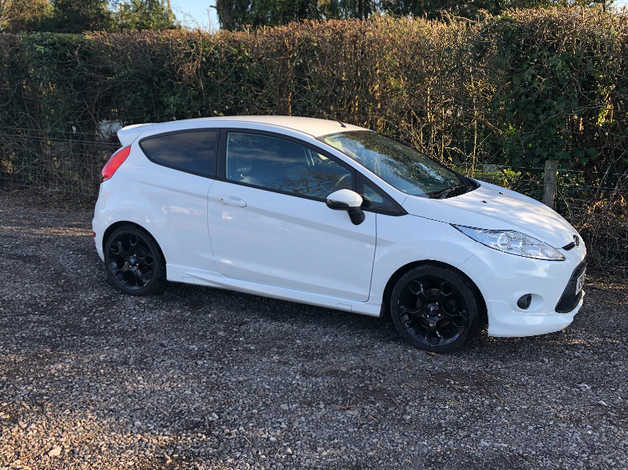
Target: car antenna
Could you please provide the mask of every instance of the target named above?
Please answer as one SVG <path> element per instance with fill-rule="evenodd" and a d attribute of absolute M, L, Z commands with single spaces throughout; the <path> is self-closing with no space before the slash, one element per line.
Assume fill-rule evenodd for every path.
<path fill-rule="evenodd" d="M 342 121 L 338 120 L 338 122 L 341 126 L 342 128 L 346 128 L 346 126 Z"/>

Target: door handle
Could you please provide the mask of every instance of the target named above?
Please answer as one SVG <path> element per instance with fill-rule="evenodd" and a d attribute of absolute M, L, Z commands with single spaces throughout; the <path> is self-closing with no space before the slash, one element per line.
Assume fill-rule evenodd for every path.
<path fill-rule="evenodd" d="M 232 206 L 239 207 L 245 208 L 247 205 L 246 201 L 238 197 L 229 196 L 227 197 L 221 197 L 220 200 L 222 204 Z"/>

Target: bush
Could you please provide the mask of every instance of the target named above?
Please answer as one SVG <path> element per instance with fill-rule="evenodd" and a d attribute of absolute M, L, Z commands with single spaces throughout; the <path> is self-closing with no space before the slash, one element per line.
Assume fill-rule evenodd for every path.
<path fill-rule="evenodd" d="M 246 33 L 221 33 L 213 35 L 184 31 L 70 35 L 52 34 L 0 35 L 2 99 L 0 127 L 24 127 L 66 133 L 74 126 L 82 132 L 93 132 L 100 120 L 149 121 L 228 114 L 259 113 L 289 113 L 333 118 L 364 125 L 409 141 L 441 160 L 471 164 L 475 161 L 541 166 L 546 158 L 557 158 L 567 167 L 603 170 L 610 164 L 626 164 L 626 116 L 628 17 L 593 10 L 557 9 L 553 10 L 521 10 L 477 22 L 379 18 L 369 21 L 308 22 Z"/>
<path fill-rule="evenodd" d="M 628 169 L 628 16 L 591 9 L 516 10 L 478 21 L 375 18 L 371 20 L 308 22 L 247 32 L 221 32 L 214 34 L 185 31 L 108 33 L 0 35 L 0 175 L 90 199 L 96 194 L 98 169 L 110 149 L 96 138 L 101 121 L 150 122 L 206 116 L 245 114 L 295 114 L 342 120 L 371 128 L 409 142 L 439 160 L 473 174 L 487 163 L 535 172 L 539 178 L 546 158 L 559 159 L 562 168 L 575 171 L 582 176 L 572 190 L 590 201 L 607 198 L 602 188 L 622 193 Z M 525 188 L 532 195 L 541 191 Z"/>

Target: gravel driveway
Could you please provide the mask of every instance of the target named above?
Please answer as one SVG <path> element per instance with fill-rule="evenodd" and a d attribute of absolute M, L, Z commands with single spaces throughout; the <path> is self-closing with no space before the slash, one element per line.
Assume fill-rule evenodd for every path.
<path fill-rule="evenodd" d="M 599 278 L 588 283 L 585 307 L 567 331 L 535 338 L 512 339 L 480 338 L 461 354 L 435 355 L 415 350 L 400 341 L 388 321 L 214 289 L 171 284 L 163 296 L 144 298 L 125 297 L 107 285 L 90 236 L 91 210 L 48 207 L 27 200 L 23 194 L 0 192 L 0 468 L 321 468 L 332 469 L 393 468 L 624 468 L 628 459 L 627 427 L 628 367 L 628 282 Z"/>

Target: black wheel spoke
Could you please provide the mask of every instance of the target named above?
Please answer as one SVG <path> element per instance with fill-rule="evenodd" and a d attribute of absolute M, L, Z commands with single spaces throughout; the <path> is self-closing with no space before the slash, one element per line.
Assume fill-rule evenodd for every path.
<path fill-rule="evenodd" d="M 399 318 L 409 334 L 420 344 L 424 344 L 428 347 L 445 346 L 456 341 L 464 332 L 467 327 L 468 316 L 465 307 L 465 300 L 459 289 L 448 281 L 435 276 L 424 275 L 407 281 L 400 292 L 398 308 Z"/>
<path fill-rule="evenodd" d="M 419 310 L 415 308 L 410 308 L 404 305 L 401 305 L 400 307 L 400 311 L 404 314 L 406 314 L 410 316 L 414 316 L 419 314 Z"/>
<path fill-rule="evenodd" d="M 124 245 L 122 241 L 123 240 L 117 240 L 116 242 L 112 244 L 111 249 L 111 253 L 116 256 L 122 258 L 128 255 L 128 250 Z"/>
<path fill-rule="evenodd" d="M 143 285 L 145 285 L 151 280 L 153 276 L 153 272 L 151 269 L 150 271 L 146 271 L 139 274 L 141 275 L 139 275 Z"/>
<path fill-rule="evenodd" d="M 450 321 L 456 328 L 464 328 L 465 326 L 466 321 L 464 316 L 462 313 L 458 312 L 459 313 L 452 314 L 448 314 L 446 315 L 446 319 Z"/>
<path fill-rule="evenodd" d="M 426 298 L 428 302 L 430 302 L 438 300 L 441 294 L 440 291 L 441 290 L 437 287 L 430 287 L 425 293 Z"/>
<path fill-rule="evenodd" d="M 136 270 L 137 271 L 133 271 L 133 275 L 135 279 L 135 282 L 138 287 L 143 287 L 145 284 L 145 282 L 142 276 L 141 272 Z"/>
<path fill-rule="evenodd" d="M 409 283 L 408 284 L 407 288 L 410 293 L 415 296 L 418 296 L 423 294 L 423 287 L 421 283 L 417 280 L 414 280 Z"/>

